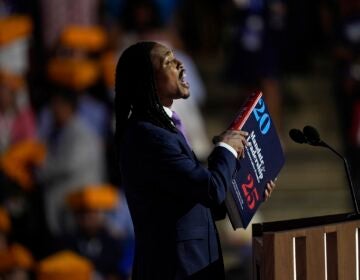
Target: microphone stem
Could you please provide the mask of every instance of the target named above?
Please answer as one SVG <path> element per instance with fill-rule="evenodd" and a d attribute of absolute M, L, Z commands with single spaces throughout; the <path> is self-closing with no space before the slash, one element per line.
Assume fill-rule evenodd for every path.
<path fill-rule="evenodd" d="M 326 143 L 323 141 L 321 141 L 322 146 L 323 146 L 329 149 L 333 152 L 339 157 L 344 160 L 344 157 L 338 152 Z"/>
<path fill-rule="evenodd" d="M 345 157 L 344 157 L 334 149 L 326 143 L 323 141 L 321 141 L 321 146 L 325 147 L 331 150 L 332 151 L 343 160 L 346 172 L 348 184 L 350 188 L 352 198 L 355 210 L 357 214 L 360 214 L 359 208 L 356 197 L 354 188 L 353 183 L 351 178 L 349 165 Z"/>
<path fill-rule="evenodd" d="M 344 158 L 343 157 L 344 165 L 346 170 L 347 178 L 351 191 L 353 201 L 355 209 L 357 214 L 360 214 L 358 205 L 355 192 L 352 181 L 351 179 L 349 166 L 347 160 Z"/>

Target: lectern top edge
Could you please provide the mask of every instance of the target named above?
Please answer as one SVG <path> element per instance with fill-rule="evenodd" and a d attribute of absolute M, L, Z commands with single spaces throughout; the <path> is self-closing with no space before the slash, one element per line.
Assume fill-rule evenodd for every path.
<path fill-rule="evenodd" d="M 289 230 L 318 226 L 349 221 L 358 220 L 360 219 L 360 215 L 353 213 L 345 213 L 341 214 L 323 216 L 304 218 L 298 219 L 270 222 L 253 224 L 252 227 L 253 237 L 261 237 L 264 233 L 269 232 L 273 232 Z"/>

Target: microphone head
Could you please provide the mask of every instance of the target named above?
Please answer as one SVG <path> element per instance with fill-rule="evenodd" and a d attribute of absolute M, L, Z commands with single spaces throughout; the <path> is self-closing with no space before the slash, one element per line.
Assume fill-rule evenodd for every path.
<path fill-rule="evenodd" d="M 305 136 L 308 141 L 311 145 L 320 145 L 321 140 L 318 132 L 314 127 L 310 126 L 305 126 L 303 129 L 304 136 Z"/>
<path fill-rule="evenodd" d="M 292 140 L 297 143 L 302 144 L 307 142 L 307 141 L 303 133 L 298 129 L 292 129 L 289 131 L 289 135 Z"/>

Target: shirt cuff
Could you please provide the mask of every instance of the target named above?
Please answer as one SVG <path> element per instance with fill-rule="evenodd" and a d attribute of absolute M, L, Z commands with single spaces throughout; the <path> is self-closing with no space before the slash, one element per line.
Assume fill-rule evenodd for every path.
<path fill-rule="evenodd" d="M 232 153 L 237 159 L 238 155 L 238 154 L 236 150 L 232 147 L 226 143 L 222 142 L 218 142 L 216 145 L 216 147 L 222 147 L 226 149 Z"/>

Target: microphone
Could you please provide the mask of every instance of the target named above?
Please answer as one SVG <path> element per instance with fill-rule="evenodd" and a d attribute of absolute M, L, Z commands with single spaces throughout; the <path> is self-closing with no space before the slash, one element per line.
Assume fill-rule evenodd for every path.
<path fill-rule="evenodd" d="M 303 133 L 298 129 L 290 129 L 289 134 L 290 138 L 295 142 L 300 144 L 305 143 L 309 144 L 313 146 L 319 146 L 327 148 L 330 150 L 343 160 L 346 173 L 347 177 L 348 185 L 349 186 L 356 214 L 360 214 L 358 205 L 352 180 L 348 163 L 345 157 L 338 152 L 333 148 L 321 139 L 319 132 L 313 127 L 308 125 L 303 128 Z"/>
<path fill-rule="evenodd" d="M 303 133 L 305 137 L 308 141 L 309 144 L 315 146 L 323 146 L 324 142 L 322 140 L 321 142 L 320 136 L 318 132 L 314 127 L 310 126 L 305 126 L 303 129 Z"/>
<path fill-rule="evenodd" d="M 295 142 L 300 144 L 307 143 L 307 140 L 302 132 L 298 129 L 292 129 L 289 131 L 289 135 L 291 139 Z"/>
<path fill-rule="evenodd" d="M 307 143 L 314 146 L 321 146 L 329 149 L 337 155 L 337 156 L 346 161 L 345 157 L 343 156 L 334 149 L 329 145 L 322 140 L 321 140 L 319 132 L 313 127 L 308 125 L 303 128 L 303 132 L 304 136 L 307 140 Z"/>

